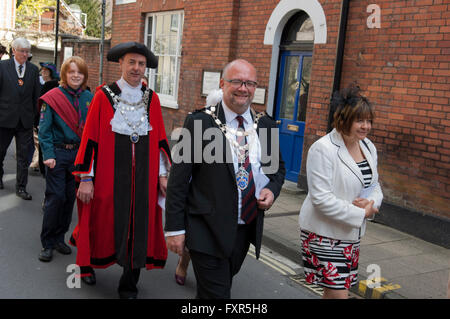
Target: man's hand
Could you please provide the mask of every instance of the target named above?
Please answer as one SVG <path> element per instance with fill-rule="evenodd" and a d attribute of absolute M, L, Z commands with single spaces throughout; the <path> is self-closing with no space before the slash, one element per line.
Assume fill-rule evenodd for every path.
<path fill-rule="evenodd" d="M 179 255 L 180 256 L 182 256 L 185 248 L 185 234 L 181 234 L 183 235 L 170 236 L 166 237 L 167 248 L 171 251 Z"/>
<path fill-rule="evenodd" d="M 159 184 L 162 195 L 165 197 L 166 195 L 167 186 L 168 180 L 167 176 L 159 176 Z"/>
<path fill-rule="evenodd" d="M 258 208 L 262 210 L 268 210 L 272 205 L 274 201 L 274 195 L 271 190 L 267 189 L 269 188 L 265 188 L 261 190 L 259 198 L 257 201 Z"/>
<path fill-rule="evenodd" d="M 53 169 L 54 168 L 56 164 L 56 160 L 54 159 L 48 159 L 44 161 L 43 162 L 44 166 L 45 165 L 51 169 Z"/>
<path fill-rule="evenodd" d="M 92 181 L 87 181 L 85 182 L 80 182 L 80 184 L 78 189 L 77 196 L 84 204 L 88 204 L 93 198 L 94 194 L 94 186 Z"/>

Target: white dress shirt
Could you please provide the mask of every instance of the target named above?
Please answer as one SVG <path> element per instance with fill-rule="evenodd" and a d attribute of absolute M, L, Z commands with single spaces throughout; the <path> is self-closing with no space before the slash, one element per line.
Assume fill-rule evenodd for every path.
<path fill-rule="evenodd" d="M 253 127 L 253 118 L 249 107 L 246 112 L 240 115 L 244 118 L 244 125 L 245 131 L 254 131 L 249 135 L 247 137 L 247 143 L 249 143 L 249 160 L 251 165 L 255 187 L 255 196 L 258 200 L 261 189 L 269 182 L 269 180 L 262 171 L 261 164 L 261 145 L 256 131 Z M 222 103 L 226 121 L 226 126 L 236 129 L 238 128 L 239 123 L 236 118 L 238 115 L 226 106 L 223 100 Z M 238 188 L 238 224 L 246 224 L 240 217 L 241 215 L 241 192 Z M 236 153 L 232 150 L 234 169 L 236 175 L 239 169 L 239 165 Z"/>
<path fill-rule="evenodd" d="M 25 73 L 26 67 L 26 62 L 23 64 L 22 65 L 23 67 L 21 75 L 19 72 L 19 66 L 20 64 L 15 58 L 14 56 L 15 69 L 17 74 L 19 78 L 23 78 Z"/>

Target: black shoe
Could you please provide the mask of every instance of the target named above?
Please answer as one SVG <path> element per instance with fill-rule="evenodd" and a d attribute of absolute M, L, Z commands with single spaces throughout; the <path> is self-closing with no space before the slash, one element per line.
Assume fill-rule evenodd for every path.
<path fill-rule="evenodd" d="M 0 189 L 4 189 L 4 187 L 2 179 L 0 179 Z"/>
<path fill-rule="evenodd" d="M 43 248 L 40 253 L 39 256 L 39 260 L 45 262 L 50 262 L 52 260 L 53 254 L 53 249 L 49 248 Z"/>
<path fill-rule="evenodd" d="M 21 198 L 25 200 L 31 200 L 32 198 L 32 196 L 28 193 L 27 193 L 25 189 L 19 189 L 16 191 L 16 195 Z"/>
<path fill-rule="evenodd" d="M 96 279 L 95 272 L 91 271 L 93 272 L 88 276 L 85 276 L 81 277 L 82 281 L 88 285 L 95 285 L 96 283 Z"/>
<path fill-rule="evenodd" d="M 62 243 L 57 243 L 54 248 L 60 253 L 66 255 L 68 255 L 72 253 L 72 252 L 71 248 L 67 245 L 65 243 L 61 242 Z"/>

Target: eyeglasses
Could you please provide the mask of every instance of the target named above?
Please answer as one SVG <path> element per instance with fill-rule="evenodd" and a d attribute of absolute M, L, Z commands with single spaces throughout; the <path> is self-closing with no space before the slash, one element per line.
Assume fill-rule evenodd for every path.
<path fill-rule="evenodd" d="M 16 49 L 15 51 L 23 54 L 28 54 L 26 55 L 30 54 L 30 50 L 22 49 Z"/>
<path fill-rule="evenodd" d="M 237 79 L 227 80 L 229 79 L 223 79 L 226 81 L 230 83 L 232 87 L 236 88 L 236 89 L 240 88 L 243 84 L 249 89 L 253 89 L 257 87 L 257 82 L 253 81 L 244 81 Z"/>

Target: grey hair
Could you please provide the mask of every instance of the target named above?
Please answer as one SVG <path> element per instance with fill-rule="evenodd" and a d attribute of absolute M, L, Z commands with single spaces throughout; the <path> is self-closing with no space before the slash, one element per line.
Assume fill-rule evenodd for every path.
<path fill-rule="evenodd" d="M 14 39 L 11 45 L 13 49 L 20 49 L 18 48 L 27 49 L 31 49 L 31 45 L 29 41 L 27 39 L 23 38 L 18 38 Z"/>

